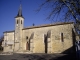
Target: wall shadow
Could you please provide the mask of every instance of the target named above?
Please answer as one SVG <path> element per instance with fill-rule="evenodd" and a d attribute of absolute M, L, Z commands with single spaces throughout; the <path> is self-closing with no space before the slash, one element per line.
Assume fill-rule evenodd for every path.
<path fill-rule="evenodd" d="M 77 60 L 76 56 L 73 54 L 69 54 L 59 57 L 54 57 L 48 60 Z"/>
<path fill-rule="evenodd" d="M 67 54 L 65 55 L 60 57 L 49 59 L 52 60 L 79 60 L 77 57 L 76 52 L 76 48 L 75 44 L 76 40 L 76 36 L 72 28 L 72 34 L 73 46 L 66 50 L 61 53 L 62 54 Z"/>
<path fill-rule="evenodd" d="M 68 49 L 62 52 L 62 54 L 76 54 L 76 50 L 74 46 L 73 46 Z"/>
<path fill-rule="evenodd" d="M 66 50 L 61 53 L 65 54 L 76 54 L 76 45 L 75 44 L 76 40 L 76 36 L 72 28 L 72 37 L 73 43 L 72 41 L 73 45 L 73 46 Z"/>
<path fill-rule="evenodd" d="M 48 45 L 47 41 L 47 37 L 48 36 L 44 35 L 44 39 L 45 49 L 45 53 L 47 53 L 47 45 L 48 47 L 47 43 Z"/>

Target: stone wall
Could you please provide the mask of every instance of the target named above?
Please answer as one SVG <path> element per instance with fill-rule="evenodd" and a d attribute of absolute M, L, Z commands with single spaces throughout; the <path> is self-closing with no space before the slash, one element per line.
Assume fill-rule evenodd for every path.
<path fill-rule="evenodd" d="M 4 42 L 3 40 L 4 46 L 4 52 L 6 52 L 13 51 L 14 47 L 14 32 L 8 32 L 4 33 Z"/>
<path fill-rule="evenodd" d="M 29 44 L 32 46 L 29 46 L 33 48 L 30 49 L 31 52 L 36 53 L 45 53 L 46 52 L 45 49 L 46 49 L 45 46 L 45 40 L 44 42 L 45 38 L 44 35 L 47 35 L 48 31 L 51 31 L 51 33 L 50 37 L 47 37 L 47 53 L 60 53 L 65 51 L 73 46 L 72 32 L 73 24 L 66 24 L 62 25 L 59 25 L 51 26 L 36 28 L 28 29 L 24 29 L 23 32 L 23 50 L 26 50 L 26 45 L 27 41 L 32 40 L 34 41 Z M 61 39 L 61 33 L 63 33 L 63 42 Z M 28 39 L 25 38 L 28 37 Z M 32 35 L 33 33 L 33 37 Z"/>
<path fill-rule="evenodd" d="M 73 40 L 72 29 L 74 28 L 73 25 L 74 24 L 60 24 L 62 25 L 58 24 L 60 25 L 54 25 L 42 27 L 29 28 L 23 29 L 21 33 L 20 32 L 22 40 L 18 42 L 20 43 L 20 45 L 17 43 L 14 44 L 16 45 L 12 44 L 7 44 L 5 43 L 8 41 L 13 41 L 14 43 L 14 37 L 15 39 L 14 34 L 14 32 L 5 32 L 4 35 L 4 44 L 6 44 L 6 45 L 4 47 L 4 52 L 11 51 L 13 51 L 15 46 L 15 49 L 17 49 L 16 52 L 18 50 L 19 51 L 19 47 L 18 49 L 19 46 L 21 50 L 20 51 L 21 51 L 25 52 L 23 51 L 29 51 L 33 53 L 62 53 L 72 48 L 73 46 Z"/>
<path fill-rule="evenodd" d="M 68 49 L 72 47 L 73 45 L 72 32 L 72 25 L 68 24 L 69 25 L 60 25 L 56 27 L 55 25 L 54 30 L 52 30 L 52 31 L 51 38 L 52 36 L 51 41 L 51 52 L 54 53 L 59 53 L 63 52 Z M 63 33 L 63 42 L 61 38 L 61 37 L 61 33 Z"/>

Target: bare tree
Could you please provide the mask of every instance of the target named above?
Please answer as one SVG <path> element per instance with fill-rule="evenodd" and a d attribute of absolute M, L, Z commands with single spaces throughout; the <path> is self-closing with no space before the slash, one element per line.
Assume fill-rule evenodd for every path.
<path fill-rule="evenodd" d="M 45 7 L 49 9 L 50 9 L 49 15 L 48 15 L 47 19 L 53 20 L 54 22 L 55 18 L 59 18 L 59 21 L 63 21 L 62 20 L 66 22 L 70 21 L 71 20 L 77 22 L 79 22 L 80 18 L 80 0 L 46 0 L 40 5 L 39 9 L 36 10 L 39 11 L 43 8 L 41 7 Z M 57 22 L 57 19 L 56 20 Z"/>
<path fill-rule="evenodd" d="M 67 22 L 72 21 L 76 24 L 74 25 L 77 35 L 80 30 L 80 0 L 44 0 L 44 1 L 39 7 L 37 10 L 38 13 L 42 8 L 46 8 L 45 9 L 50 11 L 49 14 L 46 19 L 57 22 L 59 21 L 60 22 Z"/>
<path fill-rule="evenodd" d="M 0 47 L 4 38 L 4 36 L 1 36 L 0 39 Z"/>
<path fill-rule="evenodd" d="M 1 46 L 4 38 L 4 36 L 1 36 L 0 39 L 0 50 L 3 50 L 3 47 Z"/>
<path fill-rule="evenodd" d="M 3 41 L 4 37 L 3 35 L 1 36 L 0 37 L 0 41 Z"/>

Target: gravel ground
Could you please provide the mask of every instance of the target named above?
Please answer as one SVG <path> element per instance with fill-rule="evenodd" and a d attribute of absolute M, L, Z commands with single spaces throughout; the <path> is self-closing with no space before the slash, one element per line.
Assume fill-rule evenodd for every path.
<path fill-rule="evenodd" d="M 7 55 L 0 55 L 0 60 L 76 60 L 76 56 L 72 54 L 73 55 L 60 54 L 40 54 L 42 53 L 36 54 L 25 54 L 13 53 L 15 54 Z"/>

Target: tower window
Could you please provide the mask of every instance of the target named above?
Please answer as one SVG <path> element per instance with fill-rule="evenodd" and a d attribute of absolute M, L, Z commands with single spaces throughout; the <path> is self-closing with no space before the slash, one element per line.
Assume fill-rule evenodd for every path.
<path fill-rule="evenodd" d="M 22 21 L 21 19 L 21 23 L 22 25 Z"/>
<path fill-rule="evenodd" d="M 63 37 L 63 33 L 61 33 L 61 41 L 64 42 Z"/>
<path fill-rule="evenodd" d="M 28 36 L 26 36 L 26 39 L 28 39 Z"/>
<path fill-rule="evenodd" d="M 17 19 L 17 23 L 18 25 L 18 21 Z"/>

